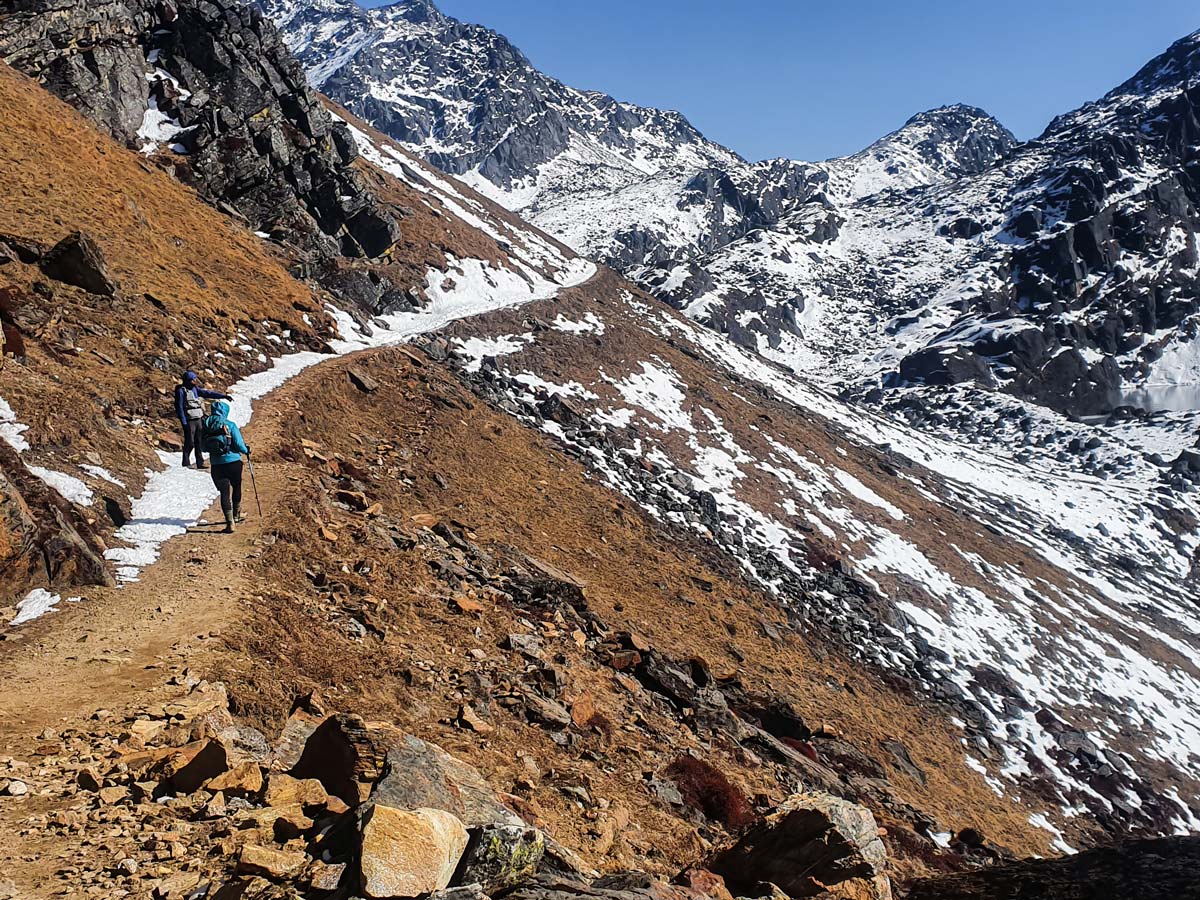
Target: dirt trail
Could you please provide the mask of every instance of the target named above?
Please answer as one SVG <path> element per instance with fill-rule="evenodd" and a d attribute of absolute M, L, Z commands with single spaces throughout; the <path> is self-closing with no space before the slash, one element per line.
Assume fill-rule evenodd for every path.
<path fill-rule="evenodd" d="M 140 695 L 161 684 L 169 667 L 179 664 L 201 668 L 210 654 L 219 652 L 219 634 L 235 625 L 254 592 L 246 577 L 273 509 L 289 487 L 282 465 L 260 462 L 254 466 L 265 519 L 258 518 L 248 473 L 245 480 L 243 505 L 248 518 L 233 536 L 220 533 L 220 526 L 199 526 L 163 545 L 159 560 L 142 571 L 141 580 L 117 589 L 94 588 L 83 591 L 85 602 L 60 605 L 55 611 L 31 624 L 8 631 L 0 647 L 0 754 L 16 755 L 44 730 L 86 718 L 99 709 L 124 707 L 138 702 Z M 308 369 L 256 402 L 253 420 L 246 430 L 247 442 L 263 457 L 280 442 L 278 411 L 295 402 L 319 369 L 352 365 L 355 353 Z M 208 511 L 204 521 L 213 522 L 221 516 L 216 503 Z"/>

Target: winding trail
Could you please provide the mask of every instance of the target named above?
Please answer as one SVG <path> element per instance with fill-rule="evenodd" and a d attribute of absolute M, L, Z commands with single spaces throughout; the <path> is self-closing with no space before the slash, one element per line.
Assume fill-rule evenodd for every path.
<path fill-rule="evenodd" d="M 41 731 L 86 718 L 99 709 L 127 707 L 164 681 L 170 667 L 197 666 L 218 651 L 220 633 L 237 624 L 242 605 L 254 602 L 247 572 L 258 553 L 259 538 L 270 528 L 270 516 L 290 487 L 281 465 L 260 461 L 255 468 L 265 519 L 259 519 L 247 502 L 248 519 L 233 536 L 220 533 L 216 527 L 174 525 L 153 547 L 153 558 L 125 575 L 137 577 L 119 588 L 88 588 L 85 602 L 62 604 L 53 613 L 26 625 L 0 633 L 0 755 L 23 756 Z M 306 395 L 308 384 L 333 368 L 348 368 L 361 357 L 436 330 L 458 320 L 549 297 L 586 285 L 596 274 L 590 263 L 553 292 L 516 298 L 461 297 L 435 302 L 421 312 L 388 319 L 389 328 L 334 345 L 337 355 L 297 354 L 281 361 L 288 375 L 274 369 L 246 379 L 233 415 L 248 423 L 246 438 L 264 460 L 288 438 L 280 429 L 281 413 Z M 210 480 L 177 467 L 154 474 L 144 495 L 166 482 L 207 491 L 207 511 L 197 506 L 179 516 L 214 521 L 219 515 Z M 251 417 L 254 378 L 268 387 L 254 403 Z M 343 333 L 349 333 L 351 324 L 345 316 L 338 321 Z"/>

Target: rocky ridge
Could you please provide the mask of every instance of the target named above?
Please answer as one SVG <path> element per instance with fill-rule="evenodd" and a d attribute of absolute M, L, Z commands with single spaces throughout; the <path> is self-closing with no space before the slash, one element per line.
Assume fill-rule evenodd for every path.
<path fill-rule="evenodd" d="M 285 250 L 292 272 L 331 295 L 351 315 L 367 317 L 420 307 L 430 300 L 424 278 L 431 267 L 446 269 L 446 257 L 479 256 L 488 264 L 511 271 L 531 284 L 569 267 L 571 254 L 489 204 L 460 196 L 457 187 L 442 191 L 436 199 L 416 200 L 413 190 L 398 190 L 362 164 L 351 126 L 309 88 L 303 72 L 272 25 L 255 9 L 230 0 L 170 3 L 108 2 L 97 5 L 27 1 L 0 15 L 0 59 L 36 79 L 122 143 L 137 148 L 181 183 L 194 187 L 204 199 Z M 418 219 L 440 216 L 448 204 L 474 205 L 470 226 L 451 226 L 431 240 L 412 240 L 397 224 L 413 214 L 412 201 L 425 208 Z M 424 165 L 406 156 L 402 159 L 421 190 Z M 92 35 L 92 43 L 80 44 L 78 35 Z"/>
<path fill-rule="evenodd" d="M 829 371 L 838 384 L 878 386 L 969 384 L 984 390 L 1003 390 L 1073 415 L 1105 413 L 1120 405 L 1129 385 L 1186 382 L 1189 376 L 1196 251 L 1189 236 L 1195 229 L 1194 149 L 1197 37 L 1184 38 L 1107 96 L 1053 122 L 1039 139 L 1008 151 L 993 167 L 949 181 L 861 199 L 839 209 L 840 228 L 816 232 L 801 218 L 727 246 L 686 270 L 658 273 L 653 284 L 702 321 L 722 322 L 733 313 L 745 312 L 740 341 L 799 371 Z"/>
<path fill-rule="evenodd" d="M 114 0 L 96 4 L 55 3 L 24 0 L 0 17 L 0 59 L 35 78 L 116 138 L 151 154 L 161 147 L 188 157 L 175 163 L 179 177 L 197 187 L 210 201 L 237 211 L 255 231 L 281 230 L 290 242 L 326 261 L 340 256 L 373 258 L 385 254 L 396 239 L 395 218 L 375 201 L 350 166 L 355 154 L 353 142 L 333 123 L 270 24 L 241 4 L 230 2 L 161 3 Z"/>
<path fill-rule="evenodd" d="M 278 25 L 317 87 L 414 153 L 471 184 L 590 257 L 634 275 L 709 253 L 754 230 L 769 227 L 808 201 L 826 194 L 845 200 L 895 184 L 923 184 L 983 168 L 1016 143 L 1009 133 L 979 109 L 953 107 L 924 113 L 859 155 L 821 165 L 780 159 L 751 164 L 702 136 L 678 113 L 638 107 L 595 92 L 575 90 L 539 72 L 501 34 L 448 17 L 424 0 L 364 11 L 350 0 L 314 3 L 291 0 L 265 0 L 259 5 Z"/>

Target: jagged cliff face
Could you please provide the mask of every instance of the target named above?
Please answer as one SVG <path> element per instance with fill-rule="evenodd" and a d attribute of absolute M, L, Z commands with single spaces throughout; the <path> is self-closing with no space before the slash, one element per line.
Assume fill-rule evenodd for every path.
<path fill-rule="evenodd" d="M 395 217 L 378 203 L 350 167 L 357 151 L 343 128 L 336 125 L 306 83 L 304 75 L 272 27 L 258 13 L 229 0 L 165 2 L 115 0 L 91 4 L 27 0 L 0 17 L 0 58 L 41 82 L 113 136 L 149 154 L 161 149 L 181 156 L 176 168 L 211 201 L 235 210 L 257 231 L 275 233 L 319 260 L 382 256 L 398 236 Z"/>

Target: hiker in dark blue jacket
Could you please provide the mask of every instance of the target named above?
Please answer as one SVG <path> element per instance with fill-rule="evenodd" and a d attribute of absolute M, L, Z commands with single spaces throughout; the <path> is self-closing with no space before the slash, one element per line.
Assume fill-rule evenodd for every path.
<path fill-rule="evenodd" d="M 195 372 L 189 371 L 182 376 L 181 382 L 175 389 L 175 407 L 183 432 L 183 454 L 182 463 L 184 467 L 189 467 L 189 459 L 194 449 L 197 470 L 205 468 L 199 436 L 200 424 L 205 414 L 202 399 L 225 400 L 233 399 L 229 395 L 201 387 Z"/>
<path fill-rule="evenodd" d="M 244 521 L 241 511 L 243 466 L 242 455 L 250 456 L 250 450 L 244 441 L 238 426 L 228 418 L 230 407 L 223 399 L 213 402 L 211 415 L 202 420 L 201 429 L 202 440 L 211 457 L 211 477 L 220 493 L 221 507 L 226 522 L 225 533 L 234 533 L 236 522 Z"/>

